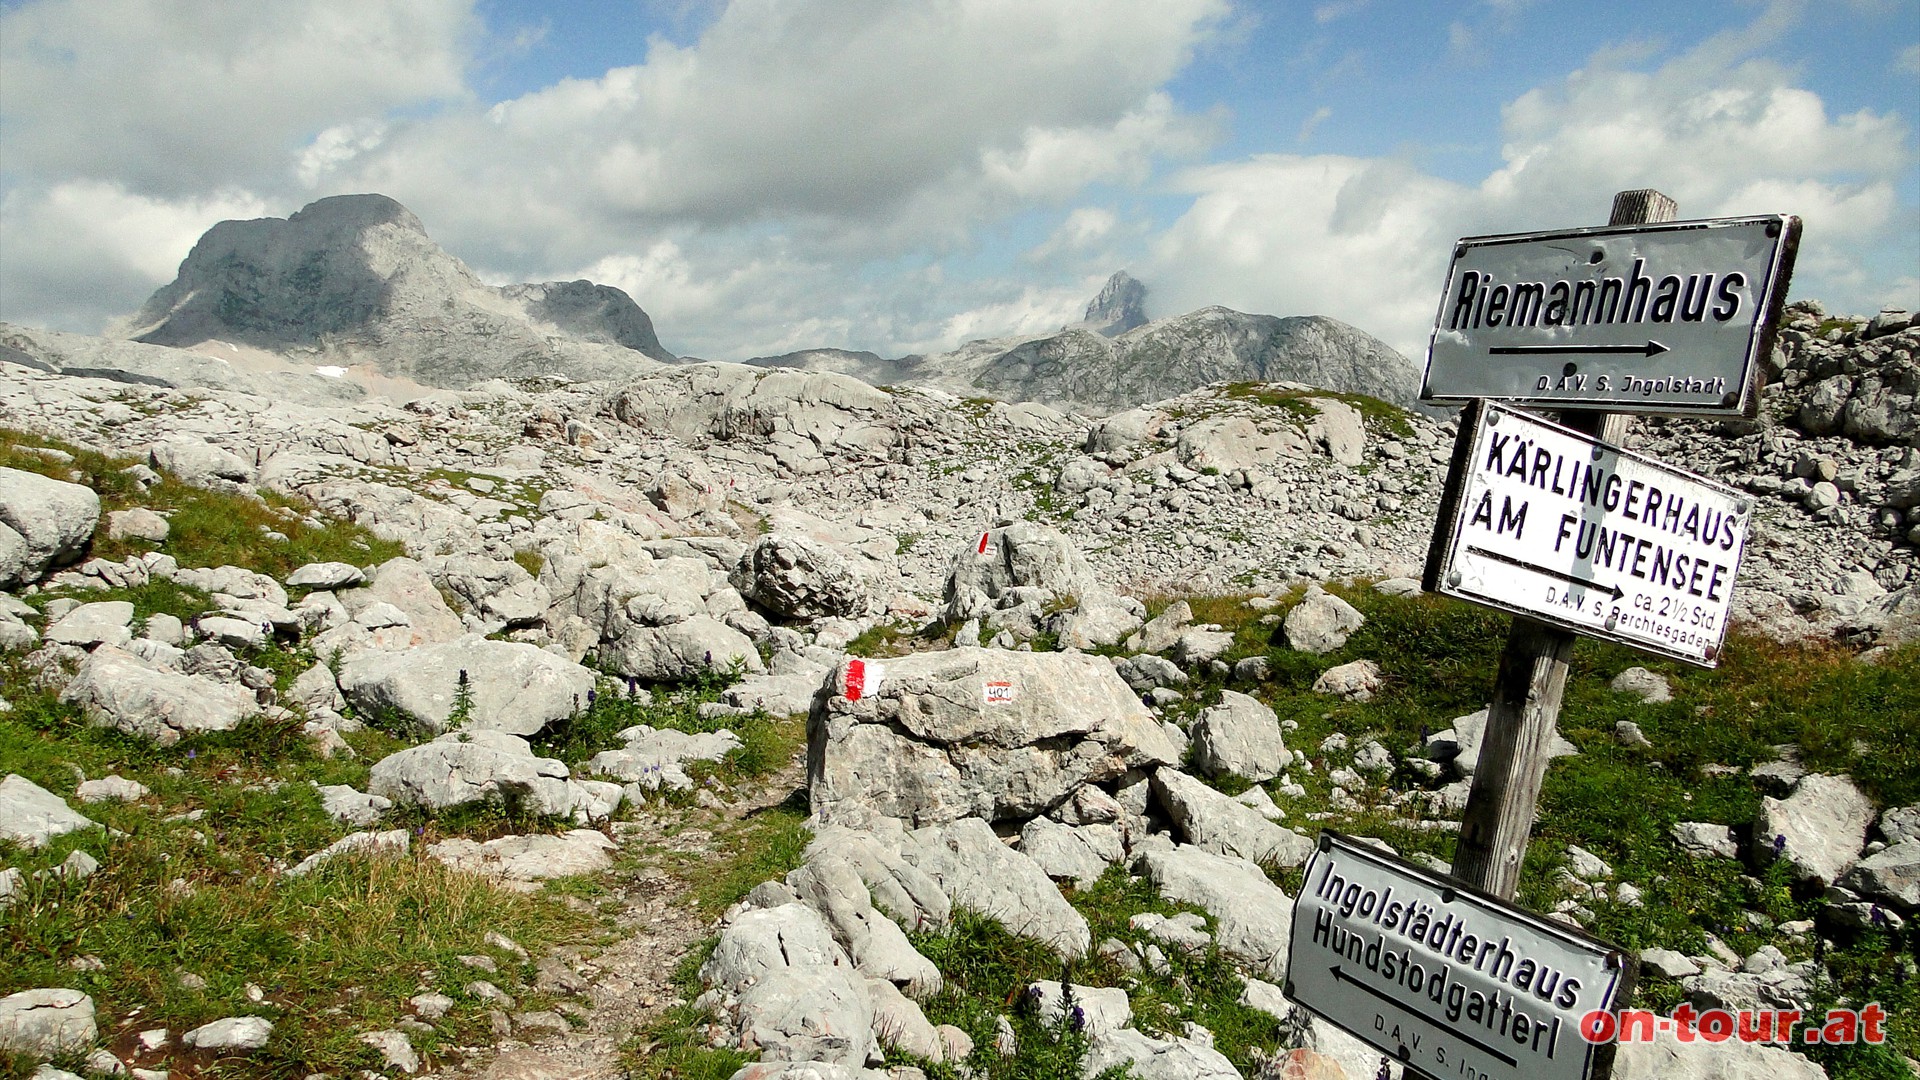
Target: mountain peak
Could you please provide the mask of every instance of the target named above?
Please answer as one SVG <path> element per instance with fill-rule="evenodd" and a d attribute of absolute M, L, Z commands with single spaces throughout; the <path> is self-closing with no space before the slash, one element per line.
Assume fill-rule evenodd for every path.
<path fill-rule="evenodd" d="M 624 291 L 580 280 L 493 288 L 429 237 L 421 220 L 401 203 L 378 193 L 323 198 L 286 217 L 221 221 L 206 232 L 181 264 L 176 279 L 155 293 L 119 334 L 147 344 L 192 347 L 210 340 L 249 346 L 315 363 L 366 364 L 379 372 L 442 386 L 462 386 L 480 379 L 561 372 L 584 378 L 673 358 L 656 339 L 650 319 Z"/>
<path fill-rule="evenodd" d="M 1107 337 L 1113 337 L 1147 323 L 1144 305 L 1146 286 L 1121 269 L 1110 277 L 1101 291 L 1088 305 L 1084 318 L 1077 328 L 1089 330 Z"/>

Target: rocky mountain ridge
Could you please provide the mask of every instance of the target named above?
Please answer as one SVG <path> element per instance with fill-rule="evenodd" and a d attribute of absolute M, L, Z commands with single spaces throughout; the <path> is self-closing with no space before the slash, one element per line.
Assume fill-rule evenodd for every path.
<path fill-rule="evenodd" d="M 660 345 L 649 316 L 621 290 L 585 281 L 489 286 L 431 240 L 418 218 L 390 197 L 365 194 L 324 198 L 287 217 L 221 222 L 204 234 L 181 264 L 178 275 L 103 339 L 6 326 L 5 355 L 43 368 L 167 385 L 292 394 L 301 401 L 347 400 L 362 390 L 405 395 L 392 381 L 456 389 L 492 378 L 616 379 L 677 359 Z M 746 360 L 750 366 L 841 372 L 875 385 L 924 385 L 967 396 L 1111 413 L 1219 381 L 1294 381 L 1411 406 L 1418 380 L 1411 364 L 1365 332 L 1323 316 L 1272 317 L 1213 307 L 1150 323 L 1144 314 L 1145 285 L 1120 271 L 1089 304 L 1085 320 L 1054 333 L 972 341 L 944 353 L 893 358 L 839 349 L 815 349 Z"/>
<path fill-rule="evenodd" d="M 524 377 L 557 372 L 576 378 L 611 377 L 640 367 L 635 361 L 671 362 L 645 313 L 621 290 L 584 281 L 491 287 L 431 240 L 417 217 L 393 199 L 371 194 L 324 198 L 285 218 L 224 221 L 207 231 L 183 261 L 178 275 L 117 329 L 117 335 L 137 342 L 185 348 L 219 341 L 302 358 L 316 365 L 368 365 L 381 374 L 411 378 L 428 385 L 460 385 L 490 377 Z"/>

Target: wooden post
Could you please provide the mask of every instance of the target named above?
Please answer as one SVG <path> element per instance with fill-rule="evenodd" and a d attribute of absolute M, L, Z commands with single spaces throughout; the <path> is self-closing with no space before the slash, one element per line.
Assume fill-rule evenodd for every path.
<path fill-rule="evenodd" d="M 1454 877 L 1509 901 L 1516 891 L 1560 708 L 1575 634 L 1516 616 L 1499 662 L 1494 695 L 1452 865 Z M 1615 196 L 1609 225 L 1646 224 L 1674 220 L 1677 202 L 1655 190 L 1622 191 Z M 1621 444 L 1630 428 L 1631 416 L 1597 411 L 1571 411 L 1560 414 L 1559 422 L 1610 443 Z"/>

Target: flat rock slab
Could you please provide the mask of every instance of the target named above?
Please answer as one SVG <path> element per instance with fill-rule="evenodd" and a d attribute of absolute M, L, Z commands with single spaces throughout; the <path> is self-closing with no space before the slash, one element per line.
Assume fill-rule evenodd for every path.
<path fill-rule="evenodd" d="M 93 827 L 96 823 L 69 807 L 63 799 L 17 774 L 9 774 L 0 783 L 0 837 L 30 849 L 43 846 L 55 837 L 86 828 Z"/>
<path fill-rule="evenodd" d="M 19 992 L 0 999 L 0 1051 L 28 1056 L 41 1057 L 84 1051 L 94 1043 L 98 1036 L 94 1001 L 81 991 L 61 988 L 40 988 Z"/>
<path fill-rule="evenodd" d="M 254 1016 L 224 1018 L 188 1031 L 182 1037 L 182 1045 L 190 1049 L 233 1051 L 250 1051 L 265 1048 L 270 1038 L 275 1024 L 266 1018 Z"/>
<path fill-rule="evenodd" d="M 131 641 L 130 625 L 134 615 L 134 604 L 124 601 L 103 601 L 82 604 L 47 627 L 43 635 L 47 641 L 90 648 L 103 644 L 124 646 Z"/>
<path fill-rule="evenodd" d="M 497 878 L 511 885 L 532 885 L 550 879 L 598 872 L 611 866 L 615 844 L 599 831 L 582 829 L 555 835 L 508 836 L 480 843 L 458 837 L 429 846 L 428 853 L 452 868 Z"/>

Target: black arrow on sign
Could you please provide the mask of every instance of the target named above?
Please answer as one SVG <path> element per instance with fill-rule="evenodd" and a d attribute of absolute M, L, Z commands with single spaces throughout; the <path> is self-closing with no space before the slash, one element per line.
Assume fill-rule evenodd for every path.
<path fill-rule="evenodd" d="M 1343 972 L 1338 964 L 1329 969 L 1336 981 L 1344 981 L 1369 994 L 1403 1011 L 1416 1015 L 1453 1036 L 1500 1060 L 1510 1067 L 1517 1067 L 1517 1059 L 1500 1050 L 1453 1028 L 1403 1001 Z"/>
<path fill-rule="evenodd" d="M 1551 568 L 1527 562 L 1514 557 L 1479 547 L 1471 546 L 1466 549 L 1472 554 L 1560 579 L 1572 584 L 1611 594 L 1616 602 L 1624 597 L 1624 591 L 1617 585 L 1607 586 L 1592 580 Z"/>
<path fill-rule="evenodd" d="M 1490 355 L 1558 354 L 1639 354 L 1649 357 L 1669 351 L 1669 347 L 1655 340 L 1649 340 L 1643 345 L 1550 345 L 1491 347 L 1487 350 Z"/>

